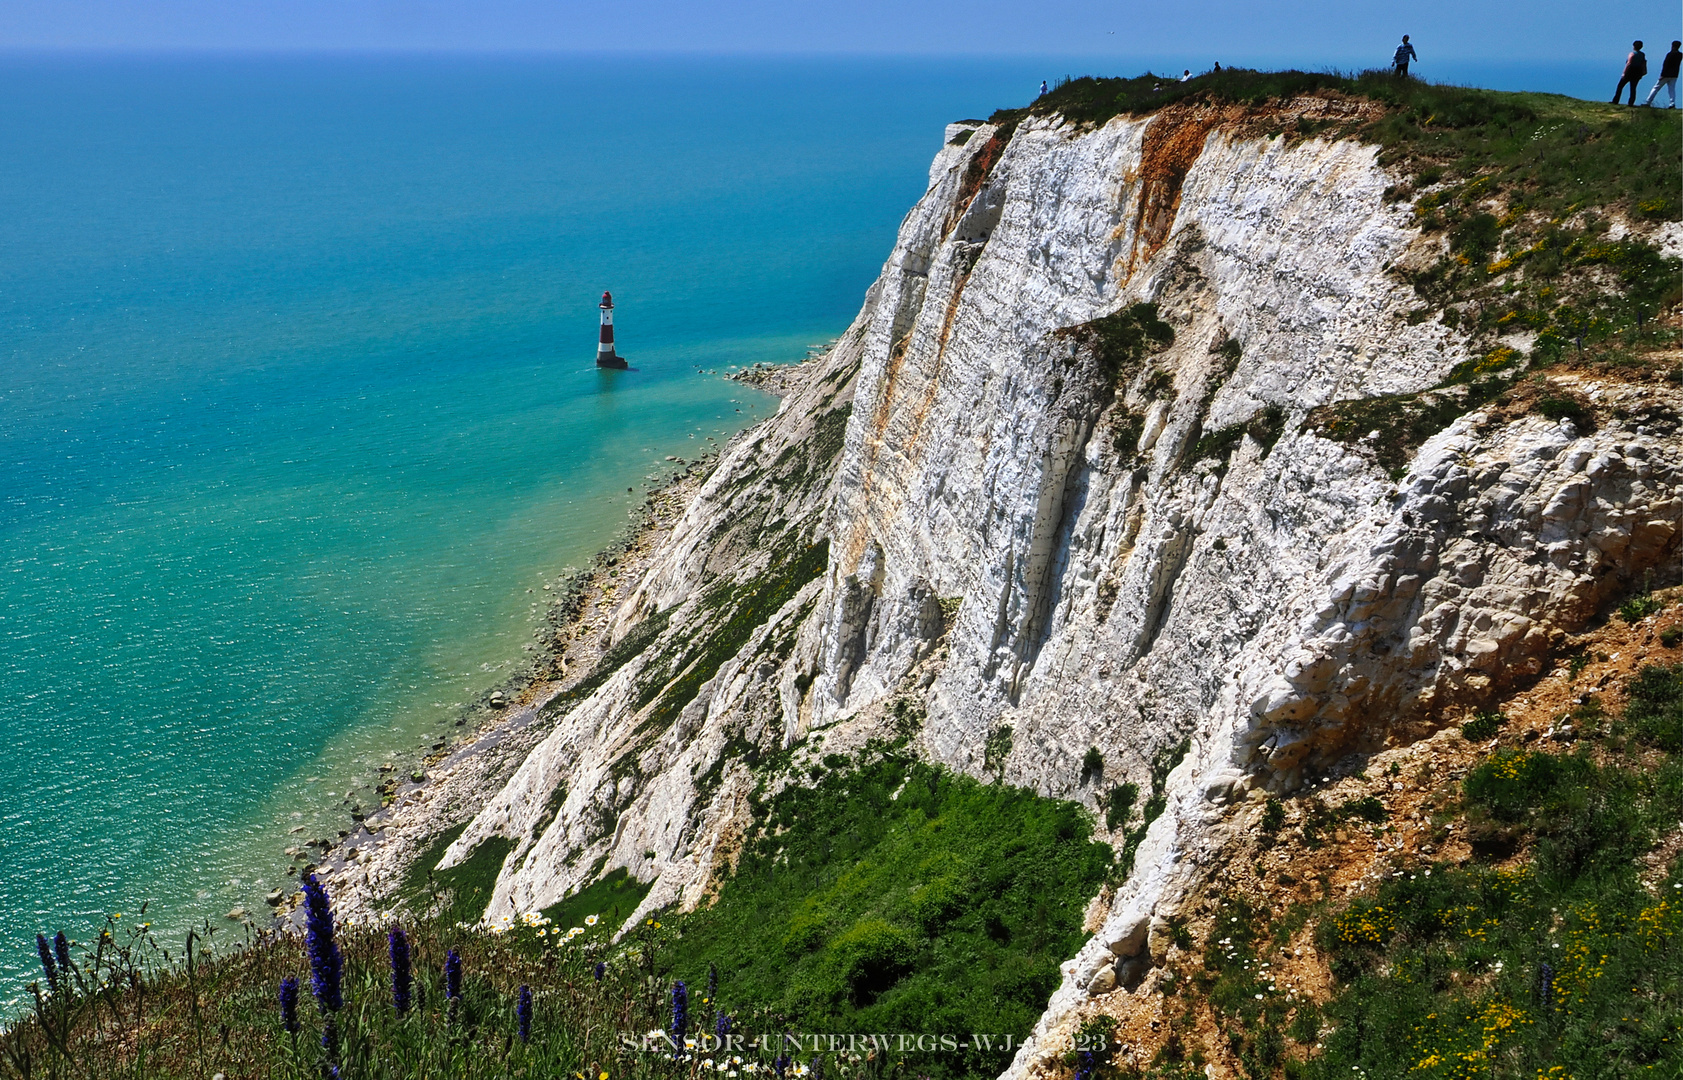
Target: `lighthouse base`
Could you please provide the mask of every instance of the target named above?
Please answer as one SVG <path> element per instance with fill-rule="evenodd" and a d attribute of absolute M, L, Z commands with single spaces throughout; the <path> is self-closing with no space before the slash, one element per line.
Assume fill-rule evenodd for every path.
<path fill-rule="evenodd" d="M 595 364 L 599 368 L 617 370 L 628 370 L 629 365 L 625 359 L 613 354 L 602 354 L 598 353 Z"/>

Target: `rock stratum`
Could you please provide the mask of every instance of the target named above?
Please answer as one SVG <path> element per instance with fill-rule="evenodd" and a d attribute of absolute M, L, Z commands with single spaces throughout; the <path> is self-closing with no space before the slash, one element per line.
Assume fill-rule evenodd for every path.
<path fill-rule="evenodd" d="M 756 760 L 783 750 L 851 747 L 893 730 L 902 700 L 924 717 L 912 744 L 929 761 L 1091 806 L 1103 832 L 1105 794 L 1120 780 L 1158 788 L 1160 811 L 1129 847 L 1133 872 L 1093 909 L 1092 932 L 1006 1075 L 1030 1076 L 1066 1049 L 1071 1020 L 1090 995 L 1133 985 L 1151 965 L 1153 930 L 1215 871 L 1249 800 L 1355 771 L 1364 756 L 1430 738 L 1448 709 L 1482 703 L 1546 669 L 1549 653 L 1631 589 L 1676 580 L 1683 523 L 1682 391 L 1674 383 L 1567 367 L 1465 410 L 1416 444 L 1346 405 L 1466 393 L 1454 375 L 1504 347 L 1522 353 L 1536 337 L 1522 326 L 1489 340 L 1443 319 L 1422 319 L 1409 271 L 1447 257 L 1450 239 L 1428 230 L 1377 146 L 1355 138 L 1287 137 L 1264 130 L 1304 117 L 1336 122 L 1372 106 L 1326 94 L 1275 104 L 1271 115 L 1192 105 L 1083 125 L 1054 114 L 952 125 L 887 261 L 848 332 L 789 389 L 779 413 L 728 447 L 646 567 L 604 619 L 605 661 L 547 707 L 552 729 L 446 851 L 442 867 L 462 862 L 493 837 L 509 843 L 486 918 L 542 909 L 617 868 L 653 885 L 638 911 L 706 904 L 750 827 Z M 1669 251 L 1678 247 L 1677 225 L 1620 225 Z M 1083 763 L 1093 747 L 1102 760 L 1103 786 Z M 1541 394 L 1569 408 L 1532 408 Z"/>

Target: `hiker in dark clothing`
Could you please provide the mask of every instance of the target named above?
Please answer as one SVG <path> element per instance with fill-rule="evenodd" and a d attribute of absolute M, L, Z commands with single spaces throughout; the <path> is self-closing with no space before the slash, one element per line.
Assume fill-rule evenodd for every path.
<path fill-rule="evenodd" d="M 1658 78 L 1644 104 L 1651 107 L 1661 87 L 1666 87 L 1672 103 L 1667 108 L 1677 108 L 1677 82 L 1680 70 L 1683 65 L 1683 42 L 1673 41 L 1671 47 L 1671 51 L 1662 58 L 1662 67 Z"/>
<path fill-rule="evenodd" d="M 1409 66 L 1411 61 L 1417 62 L 1418 58 L 1413 46 L 1409 43 L 1409 35 L 1404 35 L 1401 43 L 1394 54 L 1393 62 L 1395 74 L 1400 77 L 1407 77 L 1409 73 Z"/>
<path fill-rule="evenodd" d="M 1628 55 L 1621 79 L 1611 103 L 1617 104 L 1626 84 L 1630 86 L 1629 105 L 1634 107 L 1638 83 L 1647 72 L 1646 58 L 1642 50 L 1643 42 L 1639 40 L 1633 43 L 1632 52 Z"/>

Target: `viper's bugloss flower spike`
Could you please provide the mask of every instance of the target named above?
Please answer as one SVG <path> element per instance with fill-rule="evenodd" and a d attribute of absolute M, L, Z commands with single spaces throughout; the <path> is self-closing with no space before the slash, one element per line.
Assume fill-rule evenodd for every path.
<path fill-rule="evenodd" d="M 780 1080 L 784 1077 L 790 1063 L 789 1057 L 785 1055 L 779 1055 L 773 1059 L 772 1068 L 776 1075 Z"/>
<path fill-rule="evenodd" d="M 58 973 L 53 954 L 44 934 L 37 933 L 37 940 L 38 954 L 50 989 L 56 992 L 58 988 Z"/>
<path fill-rule="evenodd" d="M 671 1034 L 674 1058 L 682 1058 L 688 1023 L 688 1007 L 687 988 L 684 982 L 678 981 L 673 984 L 671 1001 L 672 1005 Z"/>
<path fill-rule="evenodd" d="M 328 895 L 314 873 L 305 876 L 303 888 L 306 912 L 306 945 L 311 969 L 312 993 L 323 1013 L 337 1012 L 343 1005 L 342 987 L 343 959 L 335 941 L 332 915 Z"/>
<path fill-rule="evenodd" d="M 1555 979 L 1555 970 L 1547 961 L 1540 963 L 1539 972 L 1539 1001 L 1541 1008 L 1545 1011 L 1552 1011 L 1554 1003 Z"/>
<path fill-rule="evenodd" d="M 516 1011 L 519 1039 L 524 1044 L 530 1042 L 532 1014 L 532 994 L 529 986 L 524 984 L 519 987 Z"/>
<path fill-rule="evenodd" d="M 410 946 L 405 933 L 398 924 L 394 922 L 388 934 L 388 949 L 391 973 L 392 1006 L 399 1015 L 405 1014 L 411 1005 L 413 984 Z"/>
<path fill-rule="evenodd" d="M 70 955 L 68 938 L 61 929 L 56 935 L 54 941 L 54 948 L 60 972 L 67 980 L 74 969 Z M 70 989 L 67 984 L 66 989 Z"/>
<path fill-rule="evenodd" d="M 445 991 L 447 999 L 455 1000 L 461 998 L 461 959 L 458 951 L 452 948 L 447 951 L 444 969 L 445 977 Z"/>
<path fill-rule="evenodd" d="M 708 969 L 707 994 L 707 1001 L 717 1012 L 718 974 L 716 965 L 710 961 Z"/>
<path fill-rule="evenodd" d="M 321 1073 L 324 1080 L 338 1080 L 339 1072 L 337 1060 L 339 1049 L 339 1035 L 333 1018 L 330 1014 L 325 1021 L 320 1043 L 323 1054 Z"/>
<path fill-rule="evenodd" d="M 299 994 L 299 982 L 295 976 L 287 976 L 280 981 L 278 996 L 284 1030 L 291 1034 L 296 1034 L 301 1028 L 297 1013 Z"/>
<path fill-rule="evenodd" d="M 720 1012 L 717 1017 L 715 1028 L 718 1038 L 722 1041 L 731 1033 L 732 1027 L 732 1017 L 728 1014 Z"/>
<path fill-rule="evenodd" d="M 595 981 L 601 981 L 605 975 L 606 967 L 605 962 L 598 961 L 594 966 L 593 972 Z"/>
<path fill-rule="evenodd" d="M 1092 1080 L 1095 1070 L 1095 1058 L 1093 1052 L 1083 1050 L 1078 1055 L 1078 1066 L 1075 1073 L 1075 1080 Z"/>

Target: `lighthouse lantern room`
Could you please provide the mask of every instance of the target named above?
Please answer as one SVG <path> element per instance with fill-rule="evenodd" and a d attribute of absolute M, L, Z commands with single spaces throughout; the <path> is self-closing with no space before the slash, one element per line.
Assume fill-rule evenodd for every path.
<path fill-rule="evenodd" d="M 629 367 L 627 361 L 615 353 L 613 322 L 613 304 L 610 292 L 605 291 L 600 302 L 601 320 L 599 343 L 596 364 L 599 368 L 625 370 Z"/>

